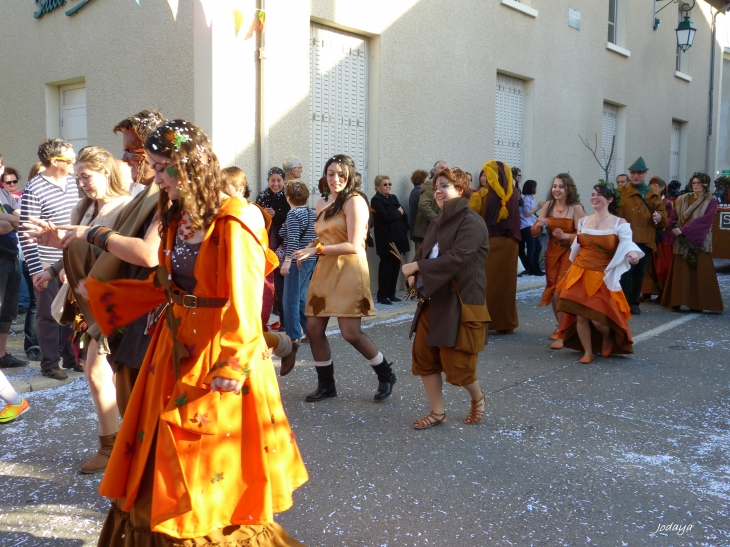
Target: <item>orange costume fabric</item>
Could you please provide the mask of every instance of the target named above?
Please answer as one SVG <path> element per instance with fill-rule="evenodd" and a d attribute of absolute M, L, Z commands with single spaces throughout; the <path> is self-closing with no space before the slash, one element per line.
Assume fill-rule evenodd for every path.
<path fill-rule="evenodd" d="M 552 230 L 560 229 L 567 234 L 575 234 L 576 230 L 572 216 L 569 218 L 556 218 L 548 215 L 550 236 L 545 256 L 546 287 L 543 293 L 539 306 L 544 306 L 551 305 L 554 294 L 557 286 L 561 281 L 571 266 L 570 258 L 570 243 L 566 240 L 561 240 L 553 237 Z M 534 226 L 530 229 L 533 237 L 537 237 L 542 229 Z"/>
<path fill-rule="evenodd" d="M 582 351 L 583 347 L 578 336 L 576 327 L 578 315 L 598 322 L 609 327 L 613 331 L 614 342 L 612 354 L 633 354 L 633 342 L 628 324 L 631 315 L 629 305 L 622 291 L 610 291 L 604 282 L 605 270 L 611 261 L 618 246 L 619 238 L 616 234 L 600 235 L 587 235 L 579 233 L 577 237 L 580 244 L 580 251 L 567 273 L 556 289 L 560 295 L 558 310 L 565 313 L 561 330 L 563 334 L 565 347 Z M 591 323 L 593 352 L 600 353 L 602 344 L 602 337 Z"/>
<path fill-rule="evenodd" d="M 235 197 L 225 201 L 202 241 L 195 267 L 196 297 L 230 299 L 224 308 L 190 308 L 171 304 L 177 323 L 177 338 L 188 355 L 181 360 L 179 380 L 175 379 L 173 368 L 173 335 L 163 316 L 156 328 L 134 389 L 99 492 L 108 498 L 122 498 L 121 509 L 130 512 L 140 491 L 151 486 L 141 480 L 149 458 L 154 457 L 150 529 L 177 538 L 196 538 L 232 525 L 273 524 L 273 515 L 292 507 L 292 491 L 309 479 L 283 409 L 270 351 L 264 341 L 260 318 L 264 277 L 277 263 L 268 247 L 264 218 L 257 207 Z M 107 334 L 167 300 L 152 278 L 146 281 L 123 280 L 106 283 L 89 278 L 87 285 L 93 311 L 103 332 Z M 211 392 L 208 386 L 216 376 L 245 382 L 241 394 Z M 174 222 L 160 246 L 160 262 L 171 272 L 171 254 L 177 227 Z"/>

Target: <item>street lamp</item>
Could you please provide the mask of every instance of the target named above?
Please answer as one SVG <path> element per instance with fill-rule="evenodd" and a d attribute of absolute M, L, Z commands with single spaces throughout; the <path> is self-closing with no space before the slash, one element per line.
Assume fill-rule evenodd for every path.
<path fill-rule="evenodd" d="M 677 41 L 677 45 L 682 52 L 685 52 L 692 46 L 697 29 L 692 21 L 685 8 L 689 4 L 683 4 L 681 9 L 685 11 L 685 15 L 683 20 L 676 29 Z"/>

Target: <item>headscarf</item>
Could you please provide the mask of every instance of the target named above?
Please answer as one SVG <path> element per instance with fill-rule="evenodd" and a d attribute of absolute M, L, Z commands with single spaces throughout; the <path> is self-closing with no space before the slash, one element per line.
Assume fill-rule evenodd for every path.
<path fill-rule="evenodd" d="M 655 176 L 650 179 L 649 184 L 650 186 L 655 183 L 659 186 L 661 187 L 665 187 L 666 186 L 666 182 L 661 178 L 657 176 Z"/>
<path fill-rule="evenodd" d="M 482 168 L 487 176 L 488 186 L 492 188 L 501 201 L 501 208 L 497 217 L 497 223 L 509 217 L 509 213 L 506 205 L 512 196 L 514 188 L 511 168 L 505 163 L 494 160 L 490 160 L 485 163 Z M 501 181 L 506 181 L 506 191 L 501 182 Z"/>

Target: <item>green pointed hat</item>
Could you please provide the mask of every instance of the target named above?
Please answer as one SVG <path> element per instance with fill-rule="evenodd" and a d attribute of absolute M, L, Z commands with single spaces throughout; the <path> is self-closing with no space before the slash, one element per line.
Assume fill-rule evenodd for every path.
<path fill-rule="evenodd" d="M 629 167 L 629 171 L 648 171 L 648 169 L 643 158 L 644 157 L 640 157 Z"/>

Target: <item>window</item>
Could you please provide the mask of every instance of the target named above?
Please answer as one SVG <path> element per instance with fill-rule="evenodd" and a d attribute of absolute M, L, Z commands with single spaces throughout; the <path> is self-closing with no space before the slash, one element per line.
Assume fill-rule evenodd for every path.
<path fill-rule="evenodd" d="M 676 72 L 686 75 L 688 74 L 688 57 L 689 51 L 683 52 L 677 45 L 676 52 Z M 678 20 L 680 23 L 683 21 L 685 12 L 680 8 L 678 11 Z"/>
<path fill-rule="evenodd" d="M 86 94 L 85 83 L 78 83 L 74 84 L 64 85 L 58 87 L 60 103 L 59 107 L 60 113 L 60 137 L 72 144 L 75 151 L 79 150 L 87 145 L 87 127 Z"/>
<path fill-rule="evenodd" d="M 618 0 L 609 0 L 608 32 L 608 42 L 614 44 L 618 44 L 617 26 L 618 18 Z"/>
<path fill-rule="evenodd" d="M 672 124 L 669 174 L 670 180 L 681 180 L 680 175 L 681 138 L 682 130 L 682 123 L 673 119 Z"/>
<path fill-rule="evenodd" d="M 518 167 L 524 170 L 523 159 L 523 153 L 525 98 L 525 80 L 508 76 L 501 74 L 497 75 L 495 126 L 495 159 L 506 163 L 513 167 Z"/>
<path fill-rule="evenodd" d="M 311 27 L 310 54 L 311 75 L 310 82 L 310 119 L 311 129 L 310 146 L 312 177 L 316 189 L 316 183 L 322 175 L 325 163 L 330 156 L 341 153 L 349 155 L 354 159 L 357 170 L 362 173 L 363 191 L 367 191 L 367 186 L 368 102 L 368 42 L 366 38 L 313 23 Z"/>
<path fill-rule="evenodd" d="M 615 105 L 604 102 L 603 109 L 602 124 L 601 157 L 602 165 L 606 165 L 610 156 L 611 160 L 611 165 L 609 171 L 609 180 L 606 182 L 614 182 L 616 179 L 616 168 L 618 153 L 618 129 L 619 107 Z M 599 178 L 603 178 L 606 176 L 604 171 L 602 170 Z"/>

